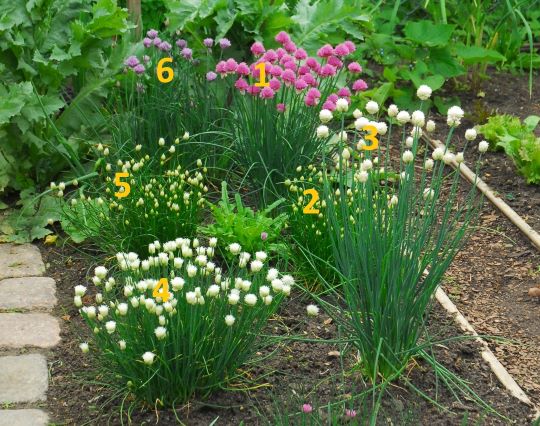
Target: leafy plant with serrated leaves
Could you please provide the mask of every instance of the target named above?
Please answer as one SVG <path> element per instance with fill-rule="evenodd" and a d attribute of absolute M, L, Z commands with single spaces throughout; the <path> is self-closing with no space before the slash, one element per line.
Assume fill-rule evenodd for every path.
<path fill-rule="evenodd" d="M 84 171 L 81 161 L 85 146 L 81 136 L 81 129 L 99 117 L 95 107 L 106 95 L 110 78 L 121 69 L 126 45 L 120 44 L 114 49 L 114 39 L 128 31 L 127 12 L 117 7 L 115 0 L 76 0 L 18 1 L 0 0 L 0 137 L 4 141 L 0 147 L 0 193 L 10 190 L 18 191 L 45 184 L 66 167 L 70 167 L 80 173 Z"/>

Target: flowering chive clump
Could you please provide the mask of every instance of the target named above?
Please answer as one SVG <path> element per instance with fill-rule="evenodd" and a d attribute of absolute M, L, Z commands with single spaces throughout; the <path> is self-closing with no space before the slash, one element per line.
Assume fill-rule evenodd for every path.
<path fill-rule="evenodd" d="M 295 279 L 269 266 L 266 252 L 246 253 L 239 244 L 231 244 L 230 250 L 235 256 L 235 261 L 225 271 L 213 261 L 218 240 L 212 237 L 205 246 L 197 239 L 178 238 L 164 243 L 156 241 L 148 246 L 149 257 L 141 258 L 134 252 L 117 254 L 118 272 L 112 275 L 103 267 L 96 268 L 92 282 L 98 288 L 94 303 L 82 305 L 77 298 L 74 302 L 93 333 L 93 341 L 81 345 L 81 351 L 97 354 L 103 368 L 118 380 L 115 384 L 151 405 L 158 400 L 165 406 L 182 403 L 194 396 L 203 398 L 235 378 L 238 369 L 257 349 L 261 331 L 284 298 L 291 294 Z M 159 294 L 154 297 L 154 290 L 162 278 L 167 278 L 169 296 L 166 302 Z M 84 296 L 87 290 L 83 285 L 75 289 L 75 298 Z"/>

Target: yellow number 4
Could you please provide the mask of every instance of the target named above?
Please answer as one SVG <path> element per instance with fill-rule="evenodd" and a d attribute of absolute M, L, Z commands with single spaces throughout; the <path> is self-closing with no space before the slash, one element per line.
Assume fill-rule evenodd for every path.
<path fill-rule="evenodd" d="M 128 196 L 130 192 L 130 185 L 129 183 L 120 181 L 120 178 L 126 177 L 130 176 L 128 172 L 116 172 L 114 182 L 116 186 L 118 186 L 123 189 L 118 191 L 120 192 L 115 192 L 115 196 L 119 198 L 123 198 Z"/>
<path fill-rule="evenodd" d="M 367 130 L 370 132 L 369 135 L 365 136 L 365 139 L 372 142 L 371 145 L 365 146 L 361 148 L 364 150 L 374 150 L 378 148 L 379 141 L 376 137 L 377 133 L 377 129 L 375 126 L 371 125 L 366 125 L 361 129 L 363 130 Z"/>
<path fill-rule="evenodd" d="M 163 66 L 164 63 L 173 62 L 173 60 L 171 57 L 167 57 L 160 60 L 159 60 L 156 71 L 158 80 L 163 83 L 166 83 L 171 82 L 174 76 L 174 71 L 171 67 L 167 67 Z M 168 77 L 164 77 L 164 72 L 166 72 Z"/>
<path fill-rule="evenodd" d="M 308 189 L 304 190 L 303 194 L 306 195 L 310 195 L 313 197 L 312 198 L 308 204 L 304 207 L 303 212 L 305 214 L 317 214 L 319 213 L 319 209 L 314 209 L 313 207 L 315 204 L 319 199 L 319 195 L 316 189 L 310 188 L 312 189 Z"/>
<path fill-rule="evenodd" d="M 156 298 L 160 297 L 161 298 L 163 302 L 167 302 L 171 296 L 169 290 L 168 280 L 165 278 L 161 278 L 154 289 L 153 290 L 153 297 Z"/>

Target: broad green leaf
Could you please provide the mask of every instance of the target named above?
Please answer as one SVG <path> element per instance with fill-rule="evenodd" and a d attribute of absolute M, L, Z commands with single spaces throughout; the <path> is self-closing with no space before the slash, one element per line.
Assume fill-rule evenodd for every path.
<path fill-rule="evenodd" d="M 9 86 L 7 93 L 3 89 L 4 95 L 0 90 L 0 125 L 9 122 L 10 118 L 20 113 L 20 112 L 29 99 L 33 94 L 32 86 L 30 82 L 24 82 L 18 84 Z"/>
<path fill-rule="evenodd" d="M 430 71 L 434 74 L 439 74 L 443 76 L 447 79 L 461 75 L 465 73 L 465 68 L 459 64 L 452 54 L 450 48 L 444 47 L 446 48 L 438 48 L 430 49 L 427 61 L 429 64 Z"/>
<path fill-rule="evenodd" d="M 482 62 L 494 63 L 503 61 L 506 59 L 503 55 L 496 51 L 491 49 L 487 49 L 483 47 L 475 46 L 468 46 L 460 45 L 456 50 L 458 56 L 463 59 L 464 64 L 484 63 Z"/>
<path fill-rule="evenodd" d="M 428 20 L 423 20 L 418 22 L 408 21 L 404 29 L 405 36 L 410 40 L 423 45 L 432 47 L 439 46 L 447 46 L 455 26 L 448 24 L 436 24 Z"/>

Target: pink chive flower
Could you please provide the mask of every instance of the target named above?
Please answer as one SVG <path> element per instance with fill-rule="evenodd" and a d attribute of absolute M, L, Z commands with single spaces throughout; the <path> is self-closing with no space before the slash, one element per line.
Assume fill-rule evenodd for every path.
<path fill-rule="evenodd" d="M 338 92 L 338 96 L 341 97 L 350 97 L 351 95 L 351 93 L 348 87 L 342 87 Z"/>
<path fill-rule="evenodd" d="M 327 98 L 329 100 L 334 103 L 336 103 L 339 98 L 339 96 L 337 94 L 333 93 L 334 94 L 330 94 Z"/>
<path fill-rule="evenodd" d="M 278 55 L 277 54 L 273 49 L 270 49 L 266 51 L 263 57 L 263 60 L 270 62 L 274 62 L 278 59 Z"/>
<path fill-rule="evenodd" d="M 348 70 L 352 73 L 360 73 L 362 72 L 362 68 L 360 64 L 357 62 L 351 62 L 348 66 Z"/>
<path fill-rule="evenodd" d="M 137 74 L 143 74 L 145 71 L 145 67 L 141 64 L 139 64 L 134 67 L 133 66 L 133 71 Z"/>
<path fill-rule="evenodd" d="M 359 79 L 355 81 L 352 86 L 353 91 L 357 92 L 359 91 L 366 90 L 368 87 L 367 83 L 363 80 L 361 79 Z"/>
<path fill-rule="evenodd" d="M 236 71 L 238 65 L 236 61 L 232 58 L 229 58 L 226 62 L 225 68 L 228 73 L 231 73 Z"/>
<path fill-rule="evenodd" d="M 270 74 L 275 77 L 279 77 L 282 75 L 283 71 L 283 70 L 280 66 L 276 65 L 274 65 L 270 70 Z"/>
<path fill-rule="evenodd" d="M 336 109 L 336 105 L 335 103 L 328 99 L 324 102 L 324 103 L 322 107 L 323 109 L 327 109 L 328 110 L 333 111 Z"/>
<path fill-rule="evenodd" d="M 308 87 L 308 85 L 304 80 L 300 79 L 297 79 L 295 83 L 295 88 L 297 92 L 301 92 L 302 91 Z"/>
<path fill-rule="evenodd" d="M 273 89 L 267 86 L 263 88 L 260 93 L 260 97 L 264 99 L 272 99 L 275 95 L 275 93 Z"/>
<path fill-rule="evenodd" d="M 158 37 L 157 37 L 153 39 L 153 45 L 157 47 L 161 44 L 162 40 Z"/>
<path fill-rule="evenodd" d="M 216 71 L 222 75 L 223 76 L 227 73 L 226 66 L 226 62 L 222 60 L 223 61 L 218 62 L 218 63 L 216 66 Z"/>
<path fill-rule="evenodd" d="M 187 41 L 183 39 L 179 39 L 176 41 L 176 45 L 181 49 L 187 47 Z"/>
<path fill-rule="evenodd" d="M 302 412 L 308 414 L 312 412 L 313 410 L 313 409 L 312 405 L 308 404 L 303 404 L 302 407 Z"/>
<path fill-rule="evenodd" d="M 268 238 L 268 233 L 264 232 L 262 232 L 261 235 L 261 240 L 264 241 Z"/>
<path fill-rule="evenodd" d="M 139 61 L 137 57 L 132 55 L 133 56 L 129 56 L 124 62 L 124 66 L 125 65 L 129 67 L 132 68 L 138 65 L 139 63 Z"/>
<path fill-rule="evenodd" d="M 154 29 L 149 29 L 151 30 L 147 31 L 147 37 L 152 38 L 150 39 L 154 39 L 158 34 L 158 31 L 157 31 Z"/>
<path fill-rule="evenodd" d="M 316 69 L 319 64 L 316 58 L 310 57 L 306 59 L 306 64 L 311 70 Z"/>
<path fill-rule="evenodd" d="M 265 53 L 265 49 L 262 43 L 258 42 L 254 42 L 251 47 L 250 49 L 253 55 L 257 57 L 258 57 L 264 54 Z"/>
<path fill-rule="evenodd" d="M 208 48 L 211 48 L 213 46 L 214 40 L 211 38 L 205 38 L 203 41 L 203 45 Z"/>
<path fill-rule="evenodd" d="M 172 47 L 168 42 L 164 41 L 163 41 L 159 44 L 158 48 L 163 51 L 169 51 L 173 48 Z"/>
<path fill-rule="evenodd" d="M 286 54 L 287 54 L 286 50 L 280 47 L 276 51 L 277 59 L 280 60 Z"/>
<path fill-rule="evenodd" d="M 274 40 L 283 45 L 291 40 L 289 35 L 284 31 L 280 31 L 276 36 Z"/>
<path fill-rule="evenodd" d="M 288 62 L 293 61 L 294 63 L 294 57 L 286 53 L 281 57 L 279 62 L 283 65 L 284 64 Z"/>
<path fill-rule="evenodd" d="M 335 76 L 336 74 L 336 68 L 333 66 L 329 64 L 325 64 L 321 69 L 319 72 L 319 75 L 323 77 Z"/>
<path fill-rule="evenodd" d="M 333 47 L 329 44 L 326 44 L 317 51 L 317 56 L 321 57 L 322 58 L 328 57 L 333 55 L 334 51 Z"/>
<path fill-rule="evenodd" d="M 351 409 L 346 409 L 345 412 L 345 416 L 348 418 L 352 418 L 356 417 L 357 413 L 355 410 Z"/>
<path fill-rule="evenodd" d="M 348 55 L 350 53 L 349 49 L 345 43 L 340 43 L 342 44 L 339 44 L 335 47 L 334 52 L 335 55 L 343 57 Z"/>
<path fill-rule="evenodd" d="M 272 78 L 269 82 L 269 86 L 272 90 L 276 91 L 280 89 L 281 88 L 281 84 L 279 80 L 275 78 Z"/>
<path fill-rule="evenodd" d="M 276 105 L 276 108 L 278 112 L 281 112 L 281 113 L 285 111 L 286 107 L 284 103 L 280 103 Z M 266 237 L 264 239 L 262 238 L 263 234 L 266 234 L 267 235 L 266 233 L 263 233 L 261 234 L 261 239 L 263 239 L 263 240 L 266 239 Z"/>
<path fill-rule="evenodd" d="M 181 53 L 184 58 L 189 60 L 190 59 L 192 58 L 192 53 L 193 55 L 192 49 L 186 47 L 181 50 Z"/>
<path fill-rule="evenodd" d="M 310 68 L 306 65 L 301 65 L 298 69 L 298 73 L 301 77 L 302 76 L 309 73 L 310 72 Z"/>
<path fill-rule="evenodd" d="M 244 93 L 248 90 L 249 86 L 248 82 L 243 78 L 239 78 L 235 83 L 235 88 L 239 90 L 242 94 Z"/>
<path fill-rule="evenodd" d="M 151 46 L 152 44 L 152 39 L 151 39 L 147 37 L 146 36 L 143 40 L 143 45 L 147 48 Z"/>
<path fill-rule="evenodd" d="M 212 81 L 216 79 L 217 78 L 217 74 L 214 72 L 211 71 L 206 74 L 206 78 L 208 81 Z"/>
<path fill-rule="evenodd" d="M 284 44 L 284 47 L 287 52 L 292 54 L 296 52 L 297 48 L 294 42 L 293 41 L 289 41 Z"/>
<path fill-rule="evenodd" d="M 289 70 L 296 71 L 297 67 L 296 63 L 292 61 L 289 61 L 283 64 L 284 68 Z"/>
<path fill-rule="evenodd" d="M 337 68 L 338 69 L 342 67 L 343 66 L 343 62 L 338 58 L 336 56 L 332 56 L 328 58 L 327 63 Z"/>
<path fill-rule="evenodd" d="M 344 46 L 345 44 L 349 50 L 349 53 L 352 53 L 356 51 L 356 47 L 354 43 L 352 41 L 348 40 L 344 42 Z"/>
<path fill-rule="evenodd" d="M 231 45 L 231 41 L 226 38 L 222 38 L 221 40 L 220 38 L 219 44 L 221 48 L 221 49 L 225 49 L 230 47 Z"/>
<path fill-rule="evenodd" d="M 298 48 L 294 54 L 294 57 L 298 60 L 303 60 L 307 58 L 307 53 L 304 49 L 300 48 L 299 49 Z"/>
<path fill-rule="evenodd" d="M 312 88 L 308 90 L 307 96 L 317 98 L 315 99 L 319 99 L 321 96 L 321 94 L 319 90 L 315 88 Z"/>
<path fill-rule="evenodd" d="M 250 70 L 248 66 L 245 62 L 240 62 L 242 63 L 239 63 L 236 69 L 237 74 L 246 76 L 250 74 Z"/>
<path fill-rule="evenodd" d="M 317 86 L 317 82 L 314 77 L 311 73 L 309 73 L 304 75 L 303 74 L 302 78 L 307 84 L 313 87 Z"/>
<path fill-rule="evenodd" d="M 254 96 L 259 94 L 261 91 L 261 87 L 253 85 L 251 86 L 249 86 L 247 90 L 248 93 Z"/>
<path fill-rule="evenodd" d="M 290 85 L 294 83 L 295 79 L 295 73 L 291 70 L 287 69 L 282 73 L 281 77 L 284 82 L 286 85 Z"/>

